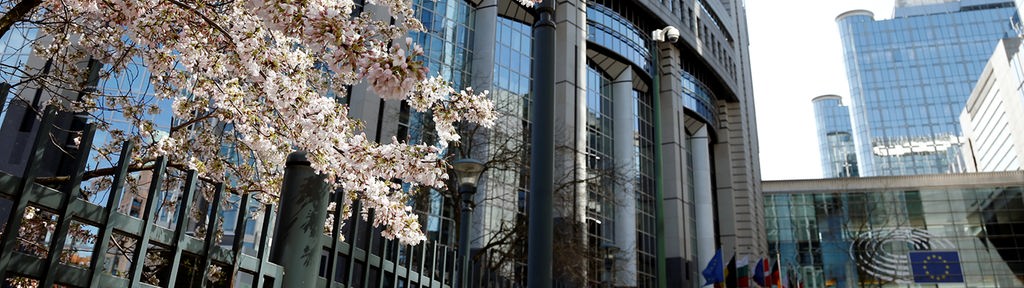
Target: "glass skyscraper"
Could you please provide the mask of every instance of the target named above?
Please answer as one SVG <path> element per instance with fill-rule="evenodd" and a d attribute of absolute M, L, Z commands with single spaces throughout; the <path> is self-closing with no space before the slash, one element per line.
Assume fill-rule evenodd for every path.
<path fill-rule="evenodd" d="M 960 151 L 963 139 L 958 122 L 958 117 L 978 77 L 999 39 L 1016 34 L 1013 28 L 1019 17 L 1013 0 L 965 0 L 956 2 L 938 1 L 898 1 L 893 20 L 875 20 L 871 12 L 863 10 L 850 11 L 837 16 L 850 88 L 853 133 L 861 176 L 908 175 L 957 172 L 961 170 Z"/>
<path fill-rule="evenodd" d="M 813 99 L 818 141 L 821 158 L 823 178 L 832 178 L 855 177 L 859 176 L 855 148 L 852 136 L 852 128 L 850 120 L 848 107 L 842 104 L 841 97 L 836 95 L 823 95 Z"/>

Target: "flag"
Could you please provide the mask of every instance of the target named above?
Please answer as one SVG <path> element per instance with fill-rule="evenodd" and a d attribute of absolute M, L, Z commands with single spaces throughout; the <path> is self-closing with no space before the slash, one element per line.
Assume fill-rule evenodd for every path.
<path fill-rule="evenodd" d="M 798 286 L 797 281 L 798 283 L 798 278 L 796 274 L 797 273 L 794 273 L 795 269 L 791 266 L 790 267 L 786 273 L 787 275 L 787 283 L 788 287 L 793 288 L 797 288 Z"/>
<path fill-rule="evenodd" d="M 725 269 L 724 275 L 725 281 L 725 287 L 730 288 L 736 288 L 736 258 L 734 254 L 731 258 L 728 264 Z"/>
<path fill-rule="evenodd" d="M 742 259 L 736 262 L 737 269 L 736 270 L 737 287 L 746 288 L 750 287 L 749 269 L 749 265 L 748 260 L 749 256 L 744 256 Z"/>
<path fill-rule="evenodd" d="M 719 248 L 714 256 L 708 263 L 706 267 L 702 272 L 703 277 L 707 280 L 703 286 L 724 282 L 723 275 L 724 275 L 722 259 L 722 252 Z"/>
<path fill-rule="evenodd" d="M 765 273 L 768 268 L 768 260 L 765 258 L 763 258 L 758 260 L 755 266 L 753 278 L 754 282 L 758 285 L 762 287 L 766 286 L 766 273 Z"/>
<path fill-rule="evenodd" d="M 767 270 L 767 274 L 765 277 L 765 283 L 764 287 L 772 287 L 777 286 L 781 287 L 781 277 L 779 269 L 777 262 L 773 261 L 771 268 Z"/>
<path fill-rule="evenodd" d="M 782 283 L 781 270 L 779 266 L 780 259 L 776 259 L 775 263 L 773 263 L 768 283 L 768 287 L 774 286 L 778 286 L 780 288 L 784 287 Z"/>
<path fill-rule="evenodd" d="M 957 251 L 911 251 L 909 257 L 913 277 L 915 283 L 964 283 L 964 278 Z"/>

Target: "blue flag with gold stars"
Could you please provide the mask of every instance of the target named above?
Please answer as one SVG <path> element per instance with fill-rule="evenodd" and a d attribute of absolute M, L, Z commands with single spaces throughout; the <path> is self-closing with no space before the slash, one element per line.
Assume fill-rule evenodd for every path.
<path fill-rule="evenodd" d="M 964 277 L 960 263 L 959 256 L 957 251 L 911 251 L 909 257 L 913 277 L 915 283 L 960 283 L 964 282 Z"/>

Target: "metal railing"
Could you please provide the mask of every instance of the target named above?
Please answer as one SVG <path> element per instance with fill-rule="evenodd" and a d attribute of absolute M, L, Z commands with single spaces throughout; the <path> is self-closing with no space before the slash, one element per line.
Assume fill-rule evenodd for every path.
<path fill-rule="evenodd" d="M 106 200 L 96 200 L 82 193 L 83 177 L 96 129 L 96 124 L 85 124 L 81 131 L 80 143 L 74 147 L 57 147 L 51 137 L 62 129 L 56 109 L 48 108 L 43 112 L 21 175 L 0 171 L 0 215 L 0 243 L 0 286 L 8 285 L 11 278 L 25 279 L 37 287 L 52 287 L 56 284 L 73 287 L 281 287 L 286 273 L 286 264 L 272 259 L 272 241 L 279 217 L 276 205 L 258 203 L 252 195 L 235 195 L 225 189 L 225 185 L 202 180 L 196 171 L 183 171 L 168 167 L 168 160 L 162 157 L 148 163 L 131 163 L 135 144 L 124 143 L 113 167 Z M 318 277 L 306 287 L 450 287 L 455 276 L 455 248 L 432 240 L 412 247 L 382 238 L 378 228 L 370 227 L 375 215 L 371 210 L 365 220 L 358 214 L 347 220 L 346 228 L 342 229 L 339 221 L 334 221 L 333 229 L 315 239 L 322 251 L 312 251 L 312 267 L 319 267 Z M 30 214 L 46 214 L 48 229 L 34 237 L 25 237 L 23 229 L 31 225 L 25 221 Z M 222 203 L 228 198 L 239 198 L 234 227 L 223 230 Z M 54 177 L 52 158 L 52 153 L 62 153 L 63 165 L 73 167 Z M 83 228 L 90 239 L 84 243 L 68 240 Z M 330 200 L 341 207 L 341 193 L 331 193 Z M 39 252 L 26 251 L 24 245 L 46 247 Z M 44 178 L 61 178 L 59 182 L 39 180 Z M 338 241 L 341 232 L 350 242 Z M 220 277 L 210 277 L 212 270 L 219 271 Z M 4 103 L 7 93 L 0 93 L 0 103 Z M 330 211 L 337 220 L 341 211 Z M 26 243 L 31 239 L 42 240 L 37 243 Z M 351 209 L 360 210 L 357 201 Z M 140 180 L 149 181 L 144 185 L 137 185 Z M 129 191 L 143 191 L 137 195 Z M 211 191 L 213 196 L 202 196 Z"/>

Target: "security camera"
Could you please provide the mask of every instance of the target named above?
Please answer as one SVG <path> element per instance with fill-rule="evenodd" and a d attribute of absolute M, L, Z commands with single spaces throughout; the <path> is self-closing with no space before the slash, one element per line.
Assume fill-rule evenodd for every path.
<path fill-rule="evenodd" d="M 678 41 L 680 36 L 679 30 L 672 26 L 668 26 L 664 28 L 656 30 L 652 32 L 652 39 L 656 41 L 663 42 L 667 42 L 674 43 Z"/>
<path fill-rule="evenodd" d="M 669 26 L 664 29 L 665 30 L 665 34 L 668 42 L 673 43 L 677 42 L 679 40 L 680 34 L 679 30 L 674 27 L 670 26 Z"/>

